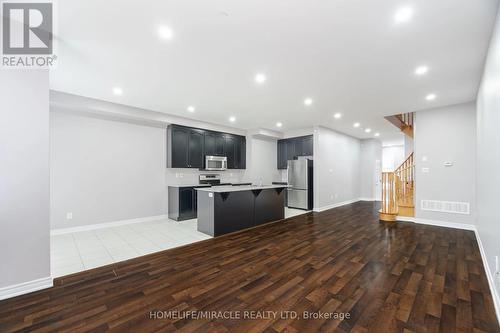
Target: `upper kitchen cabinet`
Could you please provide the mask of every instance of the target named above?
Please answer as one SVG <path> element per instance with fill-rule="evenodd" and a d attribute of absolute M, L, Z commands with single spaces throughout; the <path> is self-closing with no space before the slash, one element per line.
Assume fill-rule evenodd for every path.
<path fill-rule="evenodd" d="M 189 136 L 188 159 L 188 166 L 191 168 L 204 168 L 204 131 L 193 129 L 189 129 Z"/>
<path fill-rule="evenodd" d="M 246 169 L 246 138 L 242 136 L 233 135 L 227 134 L 226 136 L 225 134 L 224 154 L 227 157 L 228 169 Z"/>
<path fill-rule="evenodd" d="M 223 133 L 215 132 L 205 132 L 205 155 L 212 156 L 224 156 L 225 137 Z"/>
<path fill-rule="evenodd" d="M 167 130 L 167 145 L 168 149 L 167 160 L 167 167 L 174 168 L 189 168 L 188 158 L 189 136 L 189 129 L 184 127 L 169 126 Z"/>
<path fill-rule="evenodd" d="M 278 152 L 277 161 L 277 165 L 278 169 L 286 169 L 287 167 L 287 149 L 286 140 L 278 140 L 277 146 Z"/>
<path fill-rule="evenodd" d="M 292 160 L 300 156 L 313 156 L 313 136 L 312 135 L 308 136 L 300 137 L 278 140 L 277 149 L 277 169 L 287 169 L 287 160 Z"/>
<path fill-rule="evenodd" d="M 224 156 L 228 157 L 227 158 L 227 165 L 228 169 L 235 169 L 236 151 L 236 141 L 234 136 L 230 135 L 225 135 L 224 152 Z"/>
<path fill-rule="evenodd" d="M 302 139 L 302 156 L 313 156 L 313 136 L 311 135 L 309 136 L 307 136 Z"/>
<path fill-rule="evenodd" d="M 236 169 L 246 169 L 246 138 L 241 136 L 237 136 L 236 139 L 235 168 Z"/>
<path fill-rule="evenodd" d="M 167 130 L 168 136 L 167 144 L 168 142 L 167 167 L 174 168 L 203 168 L 204 156 L 204 131 L 197 129 L 180 126 L 170 125 Z"/>
<path fill-rule="evenodd" d="M 241 136 L 176 125 L 169 125 L 167 129 L 167 168 L 193 168 L 204 169 L 205 156 L 226 156 L 228 159 L 228 169 L 246 169 L 246 138 Z"/>

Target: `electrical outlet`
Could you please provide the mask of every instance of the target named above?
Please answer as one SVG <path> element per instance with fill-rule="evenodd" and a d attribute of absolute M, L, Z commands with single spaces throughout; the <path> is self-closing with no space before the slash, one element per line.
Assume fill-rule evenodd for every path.
<path fill-rule="evenodd" d="M 338 197 L 338 194 L 335 194 L 335 199 L 339 198 Z"/>
<path fill-rule="evenodd" d="M 72 220 L 73 216 L 72 212 L 67 212 L 66 215 L 66 219 L 68 220 Z"/>

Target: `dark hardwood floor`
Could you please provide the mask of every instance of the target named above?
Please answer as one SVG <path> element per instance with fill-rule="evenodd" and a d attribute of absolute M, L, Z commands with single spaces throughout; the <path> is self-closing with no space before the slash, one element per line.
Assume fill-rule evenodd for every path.
<path fill-rule="evenodd" d="M 261 227 L 134 259 L 124 262 L 56 279 L 53 288 L 0 302 L 0 332 L 28 331 L 33 332 L 174 332 L 319 332 L 500 332 L 474 232 L 408 223 L 387 224 L 378 222 L 377 209 L 374 203 L 360 202 L 320 213 L 311 213 Z M 344 321 L 337 318 L 303 319 L 304 314 L 345 316 Z M 189 315 L 211 315 L 215 318 L 189 319 Z"/>

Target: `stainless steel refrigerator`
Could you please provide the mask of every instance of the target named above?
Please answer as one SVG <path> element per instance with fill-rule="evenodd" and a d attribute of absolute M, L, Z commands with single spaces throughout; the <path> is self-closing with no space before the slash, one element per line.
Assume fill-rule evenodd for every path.
<path fill-rule="evenodd" d="M 313 160 L 308 158 L 300 158 L 297 160 L 288 160 L 288 175 L 287 206 L 291 208 L 295 208 L 307 210 L 312 210 L 313 206 Z"/>

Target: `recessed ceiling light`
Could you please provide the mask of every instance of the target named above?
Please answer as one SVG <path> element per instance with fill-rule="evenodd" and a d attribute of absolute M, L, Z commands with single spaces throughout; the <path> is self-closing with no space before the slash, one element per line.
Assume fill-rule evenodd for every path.
<path fill-rule="evenodd" d="M 415 69 L 415 74 L 421 76 L 421 75 L 425 75 L 428 71 L 429 70 L 427 66 L 420 66 Z"/>
<path fill-rule="evenodd" d="M 166 26 L 163 25 L 158 27 L 158 35 L 161 39 L 166 40 L 171 40 L 173 37 L 173 33 L 172 29 L 167 26 Z"/>
<path fill-rule="evenodd" d="M 335 119 L 340 119 L 342 116 L 342 114 L 340 113 L 335 113 L 334 116 Z"/>
<path fill-rule="evenodd" d="M 394 16 L 394 21 L 397 23 L 401 23 L 409 21 L 412 18 L 414 10 L 410 7 L 402 7 L 397 10 Z"/>
<path fill-rule="evenodd" d="M 354 123 L 353 125 L 355 128 L 359 128 L 360 127 L 360 123 L 358 122 Z"/>
<path fill-rule="evenodd" d="M 114 87 L 113 89 L 113 93 L 116 95 L 121 96 L 123 94 L 123 90 L 122 89 L 118 87 Z"/>
<path fill-rule="evenodd" d="M 304 104 L 307 106 L 309 106 L 313 104 L 313 100 L 311 98 L 307 98 L 304 100 Z"/>
<path fill-rule="evenodd" d="M 429 94 L 425 97 L 427 101 L 432 101 L 436 99 L 437 98 L 436 94 Z"/>
<path fill-rule="evenodd" d="M 376 137 L 379 137 L 380 135 L 381 134 L 377 132 L 373 135 Z"/>
<path fill-rule="evenodd" d="M 283 124 L 281 122 L 277 122 L 276 125 L 277 127 L 281 128 Z"/>
<path fill-rule="evenodd" d="M 265 83 L 267 79 L 266 75 L 262 73 L 257 73 L 259 74 L 256 74 L 255 78 L 255 82 L 259 84 L 261 84 Z"/>
<path fill-rule="evenodd" d="M 370 133 L 372 130 L 370 128 L 366 128 L 365 131 L 366 133 Z"/>
<path fill-rule="evenodd" d="M 231 122 L 235 122 L 236 121 L 236 117 L 232 116 L 229 118 L 230 123 Z"/>
<path fill-rule="evenodd" d="M 189 106 L 188 105 L 187 110 L 192 113 L 195 111 L 195 107 L 193 106 Z"/>

